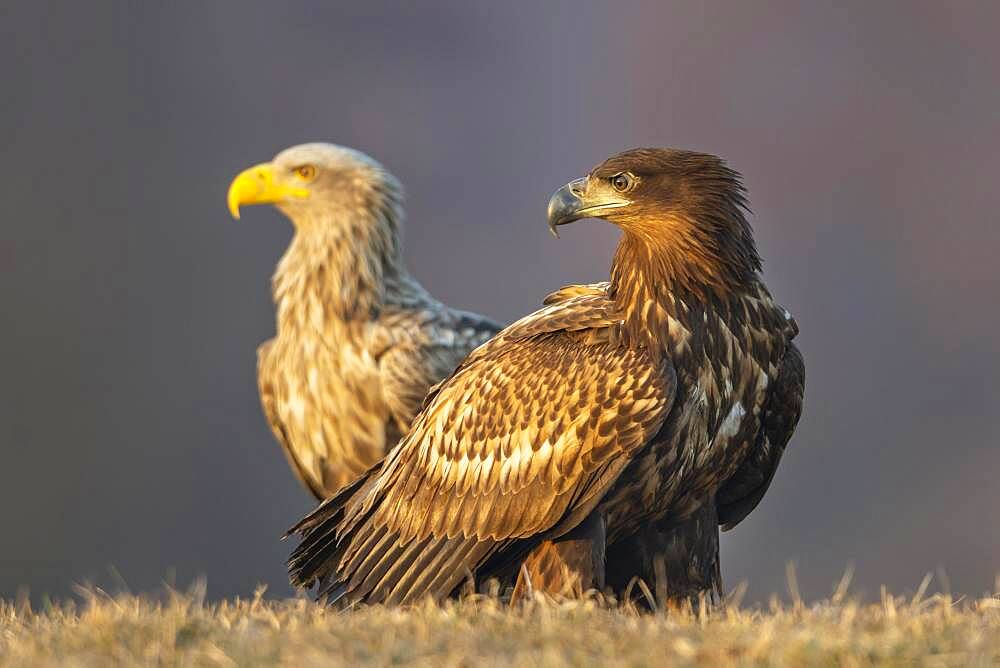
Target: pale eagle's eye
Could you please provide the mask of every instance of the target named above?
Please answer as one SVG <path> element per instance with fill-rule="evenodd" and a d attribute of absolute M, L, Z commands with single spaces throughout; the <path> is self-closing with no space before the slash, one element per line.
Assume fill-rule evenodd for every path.
<path fill-rule="evenodd" d="M 301 165 L 303 166 L 296 167 L 294 171 L 301 179 L 308 181 L 312 180 L 316 174 L 316 170 L 315 166 L 311 165 Z"/>
<path fill-rule="evenodd" d="M 610 178 L 613 189 L 617 191 L 622 192 L 626 192 L 632 188 L 634 182 L 632 176 L 626 173 L 620 173 Z"/>

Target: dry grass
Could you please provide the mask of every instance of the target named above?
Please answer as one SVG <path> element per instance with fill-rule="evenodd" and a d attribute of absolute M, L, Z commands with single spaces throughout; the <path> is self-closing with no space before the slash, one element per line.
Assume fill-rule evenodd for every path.
<path fill-rule="evenodd" d="M 0 603 L 0 665 L 104 666 L 113 665 L 257 666 L 371 665 L 408 664 L 429 666 L 508 665 L 553 666 L 604 665 L 795 665 L 992 665 L 1000 663 L 1000 597 L 955 602 L 944 596 L 901 598 L 883 594 L 881 604 L 860 604 L 841 593 L 815 605 L 773 603 L 769 610 L 745 610 L 732 603 L 714 611 L 639 614 L 634 608 L 612 606 L 595 599 L 556 604 L 539 598 L 513 610 L 493 599 L 474 597 L 441 606 L 429 604 L 406 610 L 372 607 L 341 613 L 326 610 L 305 600 L 268 601 L 260 593 L 251 600 L 205 603 L 202 586 L 185 593 L 170 593 L 158 599 L 128 595 L 108 596 L 96 589 L 81 591 L 82 601 L 33 612 L 26 603 Z"/>

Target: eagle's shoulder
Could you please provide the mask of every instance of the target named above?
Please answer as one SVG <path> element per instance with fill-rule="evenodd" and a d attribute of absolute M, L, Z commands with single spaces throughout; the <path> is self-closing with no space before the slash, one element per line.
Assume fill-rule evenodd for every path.
<path fill-rule="evenodd" d="M 595 296 L 606 295 L 611 282 L 605 281 L 591 284 L 572 284 L 564 286 L 559 289 L 548 294 L 543 300 L 543 305 L 549 305 L 558 303 L 579 296 Z"/>
<path fill-rule="evenodd" d="M 784 337 L 785 341 L 790 341 L 798 335 L 799 329 L 797 322 L 789 310 L 777 302 L 770 293 L 762 279 L 758 276 L 748 293 L 744 298 L 746 315 L 752 324 Z"/>
<path fill-rule="evenodd" d="M 368 345 L 372 358 L 377 362 L 384 399 L 401 431 L 406 432 L 429 390 L 454 370 L 467 355 L 499 331 L 500 327 L 491 320 L 474 313 L 453 309 L 435 299 L 412 279 L 401 284 L 392 292 L 393 298 L 385 302 L 369 330 Z"/>
<path fill-rule="evenodd" d="M 419 339 L 433 345 L 462 350 L 462 358 L 469 351 L 500 331 L 501 327 L 491 319 L 475 313 L 452 308 L 437 300 L 412 277 L 387 284 L 383 302 L 374 321 L 373 345 L 387 347 L 400 340 Z"/>
<path fill-rule="evenodd" d="M 585 334 L 592 330 L 602 330 L 619 326 L 622 322 L 622 315 L 618 306 L 602 291 L 594 291 L 566 297 L 548 304 L 509 325 L 467 358 L 466 363 L 470 363 L 501 351 L 511 343 L 553 333 L 574 334 Z"/>

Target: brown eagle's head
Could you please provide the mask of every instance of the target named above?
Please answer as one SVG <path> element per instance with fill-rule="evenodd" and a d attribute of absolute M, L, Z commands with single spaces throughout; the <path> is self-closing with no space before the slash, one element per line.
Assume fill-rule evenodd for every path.
<path fill-rule="evenodd" d="M 308 143 L 282 150 L 271 162 L 258 164 L 241 172 L 230 185 L 227 200 L 233 218 L 239 218 L 241 205 L 272 204 L 288 216 L 300 231 L 337 224 L 337 220 L 367 214 L 379 219 L 386 216 L 394 224 L 400 213 L 402 187 L 396 179 L 376 161 L 360 151 L 328 143 Z"/>
<path fill-rule="evenodd" d="M 628 241 L 641 243 L 649 252 L 651 259 L 660 259 L 678 279 L 714 285 L 743 281 L 761 267 L 750 227 L 744 215 L 747 205 L 740 175 L 717 156 L 679 149 L 637 148 L 612 156 L 594 168 L 589 174 L 562 187 L 551 198 L 548 208 L 548 221 L 551 229 L 585 218 L 601 218 L 624 229 Z"/>

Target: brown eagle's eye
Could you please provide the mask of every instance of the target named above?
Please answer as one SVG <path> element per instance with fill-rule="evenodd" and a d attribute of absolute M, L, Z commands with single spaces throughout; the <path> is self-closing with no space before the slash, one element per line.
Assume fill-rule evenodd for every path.
<path fill-rule="evenodd" d="M 632 188 L 634 180 L 628 173 L 620 173 L 610 178 L 612 187 L 619 192 L 626 192 Z"/>
<path fill-rule="evenodd" d="M 316 173 L 316 168 L 312 165 L 304 165 L 298 167 L 294 170 L 297 175 L 304 180 L 311 180 L 315 177 Z"/>

